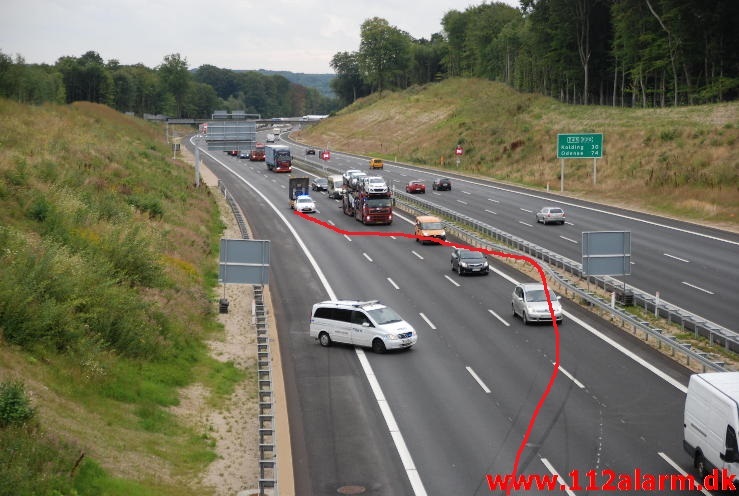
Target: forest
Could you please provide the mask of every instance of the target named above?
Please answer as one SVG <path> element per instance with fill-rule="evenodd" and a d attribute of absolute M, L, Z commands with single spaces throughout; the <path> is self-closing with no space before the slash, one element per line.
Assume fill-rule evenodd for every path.
<path fill-rule="evenodd" d="M 452 77 L 477 77 L 506 83 L 516 90 L 550 96 L 566 103 L 638 107 L 642 108 L 689 105 L 735 100 L 739 90 L 739 5 L 736 0 L 522 0 L 518 9 L 499 2 L 472 6 L 463 11 L 449 10 L 441 21 L 442 31 L 426 39 L 414 39 L 408 33 L 380 18 L 367 19 L 361 26 L 360 46 L 356 52 L 338 52 L 332 57 L 331 66 L 338 74 L 331 86 L 345 105 L 376 91 L 399 89 Z"/>
<path fill-rule="evenodd" d="M 321 95 L 318 90 L 292 83 L 280 75 L 265 75 L 255 71 L 235 71 L 204 65 L 194 70 L 188 69 L 187 60 L 179 54 L 166 55 L 159 66 L 152 69 L 140 64 L 125 66 L 114 60 L 105 61 L 96 51 L 89 51 L 79 57 L 65 56 L 57 60 L 55 64 L 26 64 L 21 54 L 13 57 L 0 52 L 0 96 L 22 103 L 35 104 L 50 102 L 62 104 L 83 101 L 105 104 L 121 112 L 130 112 L 140 116 L 144 114 L 163 114 L 171 117 L 210 118 L 215 109 L 242 110 L 268 118 L 280 116 L 300 116 L 308 114 L 327 114 L 338 108 L 338 100 Z"/>

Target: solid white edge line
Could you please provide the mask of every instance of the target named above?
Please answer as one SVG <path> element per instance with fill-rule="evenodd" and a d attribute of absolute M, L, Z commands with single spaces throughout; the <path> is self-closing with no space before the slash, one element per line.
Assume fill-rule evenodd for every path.
<path fill-rule="evenodd" d="M 436 330 L 436 326 L 426 317 L 424 313 L 419 313 L 419 314 L 422 318 L 429 326 L 431 329 Z"/>
<path fill-rule="evenodd" d="M 690 475 L 685 471 L 675 462 L 664 453 L 659 451 L 657 454 L 665 461 L 681 474 L 685 476 Z M 704 488 L 700 491 L 707 496 L 712 496 L 712 493 L 708 491 Z"/>
<path fill-rule="evenodd" d="M 490 394 L 492 392 L 470 366 L 466 366 L 466 369 L 468 372 L 475 380 L 480 386 L 486 394 Z"/>
<path fill-rule="evenodd" d="M 397 428 L 394 417 L 389 418 L 385 416 L 385 412 L 392 413 L 371 367 L 364 354 L 363 350 L 355 347 L 355 352 L 358 357 L 379 406 L 397 450 L 405 469 L 415 496 L 427 496 L 426 490 L 416 469 L 411 455 L 400 432 L 391 430 Z M 200 150 L 210 157 L 257 193 L 284 223 L 305 254 L 319 278 L 330 299 L 337 300 L 336 295 L 312 254 L 294 228 L 279 209 L 257 188 L 242 177 L 238 173 L 205 150 Z M 197 145 L 190 140 L 193 145 Z"/>
<path fill-rule="evenodd" d="M 564 486 L 564 491 L 566 491 L 569 496 L 576 496 L 574 492 L 571 490 L 567 484 L 565 484 L 565 478 L 564 480 L 553 466 L 547 459 L 542 457 L 540 459 L 545 466 L 550 472 L 552 475 L 556 476 L 558 481 L 560 481 L 560 488 L 556 488 L 561 490 L 561 486 Z"/>
<path fill-rule="evenodd" d="M 495 312 L 493 310 L 489 309 L 488 308 L 488 312 L 498 319 L 501 322 L 506 326 L 510 327 L 510 323 L 505 320 Z"/>

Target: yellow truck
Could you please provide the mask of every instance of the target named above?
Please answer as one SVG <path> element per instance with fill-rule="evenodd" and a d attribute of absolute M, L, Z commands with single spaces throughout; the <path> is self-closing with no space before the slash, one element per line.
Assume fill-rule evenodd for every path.
<path fill-rule="evenodd" d="M 372 169 L 383 169 L 383 160 L 378 158 L 371 158 L 369 161 L 369 168 Z"/>

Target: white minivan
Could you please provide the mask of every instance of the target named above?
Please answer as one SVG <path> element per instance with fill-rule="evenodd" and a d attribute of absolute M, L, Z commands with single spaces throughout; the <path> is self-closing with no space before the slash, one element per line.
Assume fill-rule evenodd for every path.
<path fill-rule="evenodd" d="M 737 445 L 737 433 L 739 429 L 739 372 L 715 372 L 691 375 L 689 382 L 684 411 L 684 435 L 683 446 L 690 456 L 700 478 L 700 482 L 715 469 L 726 469 L 730 474 L 739 475 L 739 449 Z M 733 483 L 739 487 L 739 481 Z"/>
<path fill-rule="evenodd" d="M 322 346 L 330 346 L 334 341 L 364 347 L 371 347 L 374 352 L 382 353 L 387 350 L 411 348 L 417 341 L 417 334 L 413 327 L 401 318 L 395 311 L 376 300 L 366 301 L 339 300 L 321 302 L 313 305 L 310 322 L 310 336 L 317 339 Z"/>

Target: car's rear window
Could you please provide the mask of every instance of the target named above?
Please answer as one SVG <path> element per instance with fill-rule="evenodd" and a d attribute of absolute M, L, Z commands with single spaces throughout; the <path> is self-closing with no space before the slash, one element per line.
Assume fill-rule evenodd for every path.
<path fill-rule="evenodd" d="M 551 214 L 552 213 L 563 213 L 562 209 L 558 208 L 553 208 L 549 210 Z"/>

